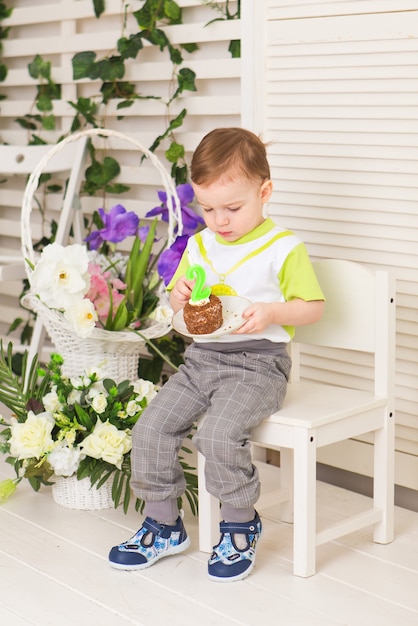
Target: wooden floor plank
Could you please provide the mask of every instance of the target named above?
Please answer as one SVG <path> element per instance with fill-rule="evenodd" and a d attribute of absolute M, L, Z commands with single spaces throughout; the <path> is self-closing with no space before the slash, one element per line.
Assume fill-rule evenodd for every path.
<path fill-rule="evenodd" d="M 9 621 L 0 621 L 3 625 L 16 626 L 20 624 L 42 624 L 46 626 L 75 626 L 89 626 L 93 623 L 97 623 L 103 626 L 126 626 L 130 624 L 140 624 L 140 621 L 128 621 L 115 612 L 111 612 L 93 599 L 87 598 L 88 588 L 85 593 L 77 592 L 74 585 L 66 584 L 46 574 L 41 562 L 35 567 L 26 563 L 20 558 L 14 558 L 8 557 L 3 550 L 0 554 L 0 569 L 8 575 L 3 576 L 1 582 L 1 593 L 3 598 L 7 598 L 8 603 L 16 608 L 18 615 L 14 615 Z"/>
<path fill-rule="evenodd" d="M 153 626 L 169 622 L 173 626 L 271 626 L 276 623 L 294 626 L 394 626 L 399 623 L 408 626 L 418 625 L 418 513 L 396 508 L 396 539 L 391 545 L 381 546 L 372 542 L 371 531 L 363 530 L 318 549 L 318 573 L 307 580 L 292 575 L 292 526 L 277 521 L 277 506 L 270 506 L 262 511 L 263 533 L 258 551 L 255 572 L 245 580 L 235 584 L 221 584 L 208 581 L 206 574 L 208 555 L 199 552 L 197 519 L 186 509 L 185 522 L 192 541 L 191 547 L 184 554 L 164 559 L 154 567 L 138 572 L 124 572 L 111 569 L 106 559 L 110 547 L 126 539 L 137 530 L 143 517 L 131 509 L 126 516 L 120 509 L 90 512 L 68 510 L 54 503 L 49 488 L 35 494 L 27 483 L 21 483 L 17 491 L 0 509 L 0 621 L 9 626 L 85 626 L 96 623 L 106 626 Z M 331 522 L 351 509 L 361 510 L 368 502 L 367 498 L 318 482 L 321 522 Z M 267 468 L 262 478 L 264 491 L 274 487 L 278 470 Z M 0 463 L 0 478 L 10 474 L 10 468 Z"/>
<path fill-rule="evenodd" d="M 34 626 L 37 622 L 27 619 L 19 614 L 19 612 L 10 610 L 7 607 L 0 605 L 0 622 L 2 625 L 15 626 Z"/>

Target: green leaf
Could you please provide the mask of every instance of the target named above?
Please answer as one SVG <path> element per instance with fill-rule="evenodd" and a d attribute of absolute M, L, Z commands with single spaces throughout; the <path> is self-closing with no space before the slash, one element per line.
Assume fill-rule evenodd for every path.
<path fill-rule="evenodd" d="M 14 119 L 22 128 L 29 130 L 36 130 L 37 128 L 36 124 L 32 121 L 32 116 L 30 116 L 26 115 L 26 116 Z"/>
<path fill-rule="evenodd" d="M 183 123 L 185 117 L 187 113 L 187 109 L 183 109 L 179 115 L 177 117 L 170 121 L 169 127 L 168 129 L 168 133 L 175 129 L 180 127 Z"/>
<path fill-rule="evenodd" d="M 86 169 L 85 176 L 86 182 L 84 188 L 86 192 L 92 195 L 99 189 L 103 188 L 114 178 L 120 173 L 120 164 L 112 157 L 106 156 L 102 163 L 96 160 Z"/>
<path fill-rule="evenodd" d="M 69 104 L 77 111 L 87 118 L 96 114 L 97 110 L 97 105 L 92 98 L 85 98 L 81 97 L 75 102 L 69 101 Z"/>
<path fill-rule="evenodd" d="M 191 53 L 192 53 L 198 50 L 199 48 L 197 44 L 195 43 L 188 43 L 186 44 L 181 44 L 181 48 L 185 50 L 186 52 Z"/>
<path fill-rule="evenodd" d="M 172 163 L 177 163 L 180 159 L 184 159 L 185 151 L 184 145 L 178 143 L 173 141 L 170 146 L 165 153 L 167 160 Z"/>
<path fill-rule="evenodd" d="M 45 94 L 43 94 L 37 99 L 36 104 L 38 110 L 43 112 L 46 111 L 51 111 L 53 108 L 52 102 L 49 96 Z"/>
<path fill-rule="evenodd" d="M 122 330 L 128 326 L 129 320 L 129 313 L 126 305 L 126 301 L 124 298 L 120 303 L 117 309 L 113 320 L 106 324 L 105 328 L 108 330 L 118 331 Z"/>
<path fill-rule="evenodd" d="M 36 79 L 43 78 L 49 80 L 51 76 L 51 62 L 47 61 L 44 61 L 40 55 L 36 55 L 34 59 L 28 66 L 29 73 L 32 78 Z"/>
<path fill-rule="evenodd" d="M 143 37 L 147 39 L 151 44 L 159 46 L 161 52 L 167 47 L 169 47 L 169 41 L 165 33 L 160 29 L 155 28 L 148 32 L 143 33 Z"/>
<path fill-rule="evenodd" d="M 0 81 L 4 81 L 6 78 L 8 73 L 8 69 L 6 65 L 2 63 L 0 63 Z"/>
<path fill-rule="evenodd" d="M 11 16 L 13 11 L 13 8 L 7 8 L 6 4 L 2 2 L 0 4 L 0 20 L 3 20 Z"/>
<path fill-rule="evenodd" d="M 112 81 L 117 80 L 123 78 L 125 72 L 125 68 L 123 60 L 120 56 L 111 56 L 111 57 L 103 59 L 96 63 L 97 72 L 97 77 L 105 81 Z"/>
<path fill-rule="evenodd" d="M 94 425 L 92 420 L 88 413 L 78 404 L 75 404 L 74 407 L 75 410 L 79 421 L 81 425 L 85 427 L 88 431 L 92 429 Z"/>
<path fill-rule="evenodd" d="M 96 53 L 92 51 L 86 51 L 75 54 L 72 59 L 73 75 L 73 80 L 78 80 L 84 78 L 91 78 L 92 71 L 95 65 Z"/>
<path fill-rule="evenodd" d="M 42 126 L 44 130 L 54 130 L 56 125 L 56 120 L 55 115 L 47 115 L 49 116 L 44 116 L 42 119 Z"/>
<path fill-rule="evenodd" d="M 106 184 L 104 190 L 108 193 L 118 195 L 125 192 L 129 191 L 130 187 L 125 185 L 121 183 L 115 183 L 111 184 Z"/>
<path fill-rule="evenodd" d="M 134 102 L 135 101 L 131 99 L 129 100 L 123 100 L 123 101 L 118 103 L 116 109 L 117 107 L 117 110 L 128 108 L 132 106 Z"/>
<path fill-rule="evenodd" d="M 182 17 L 182 13 L 181 9 L 177 3 L 173 0 L 164 0 L 164 12 L 166 17 L 170 19 L 171 23 L 178 23 Z"/>
<path fill-rule="evenodd" d="M 179 71 L 177 79 L 179 86 L 182 90 L 182 91 L 186 90 L 191 91 L 197 91 L 195 80 L 196 76 L 195 72 L 188 68 L 183 68 Z"/>
<path fill-rule="evenodd" d="M 15 319 L 10 325 L 7 332 L 9 334 L 18 328 L 23 322 L 23 318 L 19 317 L 17 318 L 15 318 Z"/>
<path fill-rule="evenodd" d="M 119 505 L 123 486 L 123 479 L 124 477 L 121 471 L 116 469 L 112 485 L 112 499 L 115 504 L 115 509 Z"/>
<path fill-rule="evenodd" d="M 146 0 L 146 1 L 142 8 L 135 12 L 133 14 L 140 28 L 152 30 L 155 26 L 157 19 L 161 17 L 161 4 L 160 0 Z"/>
<path fill-rule="evenodd" d="M 124 37 L 120 38 L 117 43 L 117 49 L 123 59 L 132 58 L 136 58 L 137 54 L 143 47 L 142 37 L 141 33 L 134 33 L 128 38 Z"/>
<path fill-rule="evenodd" d="M 93 0 L 93 3 L 95 15 L 98 19 L 105 10 L 105 0 Z"/>
<path fill-rule="evenodd" d="M 170 57 L 170 59 L 174 65 L 179 65 L 183 62 L 183 58 L 180 50 L 170 44 L 168 46 Z"/>
<path fill-rule="evenodd" d="M 125 514 L 127 513 L 129 506 L 131 495 L 130 484 L 129 477 L 126 477 L 125 488 L 125 493 L 123 503 L 123 510 Z"/>
<path fill-rule="evenodd" d="M 142 287 L 152 249 L 154 243 L 157 225 L 157 219 L 154 219 L 148 232 L 146 240 L 144 244 L 140 255 L 136 258 L 129 257 L 128 264 L 132 262 L 132 280 L 133 278 L 132 286 L 134 297 L 133 306 L 141 313 L 143 292 Z"/>
<path fill-rule="evenodd" d="M 30 398 L 39 399 L 43 396 L 39 394 L 44 390 L 39 391 L 38 378 L 38 359 L 35 357 L 32 363 L 28 363 L 28 353 L 26 350 L 23 354 L 20 374 L 16 374 L 14 368 L 13 345 L 10 341 L 6 349 L 4 349 L 2 340 L 0 343 L 0 401 L 14 413 L 20 422 L 26 420 L 26 406 Z M 49 376 L 46 377 L 49 382 Z"/>
<path fill-rule="evenodd" d="M 103 83 L 100 90 L 102 94 L 103 98 L 103 103 L 107 103 L 111 98 L 119 98 L 117 99 L 126 98 L 133 98 L 136 96 L 135 91 L 136 88 L 134 84 L 126 81 L 116 81 L 112 82 L 107 82 Z"/>
<path fill-rule="evenodd" d="M 232 40 L 229 45 L 228 50 L 233 58 L 240 58 L 241 56 L 241 41 L 239 40 Z"/>

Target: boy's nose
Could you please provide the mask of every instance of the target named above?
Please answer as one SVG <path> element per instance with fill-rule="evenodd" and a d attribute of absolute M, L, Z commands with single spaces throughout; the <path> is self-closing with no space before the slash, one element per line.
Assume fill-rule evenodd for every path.
<path fill-rule="evenodd" d="M 229 219 L 227 214 L 225 213 L 218 213 L 215 218 L 216 222 L 216 225 L 219 226 L 225 225 L 229 223 Z"/>

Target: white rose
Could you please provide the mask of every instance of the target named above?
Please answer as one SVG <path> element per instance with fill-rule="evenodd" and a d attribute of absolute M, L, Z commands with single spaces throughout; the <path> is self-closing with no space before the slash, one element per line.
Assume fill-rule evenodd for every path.
<path fill-rule="evenodd" d="M 84 385 L 84 382 L 82 377 L 74 377 L 70 379 L 71 384 L 74 389 L 83 389 Z"/>
<path fill-rule="evenodd" d="M 129 401 L 126 407 L 126 414 L 131 417 L 135 415 L 137 412 L 141 410 L 141 406 L 134 400 L 130 400 L 132 401 Z"/>
<path fill-rule="evenodd" d="M 52 243 L 45 247 L 30 279 L 33 290 L 48 307 L 60 309 L 66 309 L 72 304 L 75 298 L 81 299 L 89 289 L 90 279 L 88 272 L 88 258 L 86 248 L 79 244 L 73 244 L 65 247 L 57 243 Z"/>
<path fill-rule="evenodd" d="M 83 298 L 76 298 L 73 302 L 64 312 L 64 316 L 69 322 L 78 336 L 85 338 L 89 336 L 93 330 L 98 319 L 98 316 L 93 304 L 90 300 Z"/>
<path fill-rule="evenodd" d="M 105 378 L 106 376 L 102 369 L 98 367 L 94 366 L 93 366 L 86 368 L 86 374 L 89 379 L 94 376 L 95 376 L 97 381 L 99 381 Z"/>
<path fill-rule="evenodd" d="M 158 322 L 163 322 L 171 325 L 173 314 L 173 310 L 167 305 L 161 305 L 156 307 L 156 309 L 151 313 L 149 317 L 154 320 Z"/>
<path fill-rule="evenodd" d="M 93 397 L 93 399 L 91 405 L 95 412 L 99 414 L 101 414 L 106 410 L 108 402 L 106 396 L 103 394 L 98 394 Z"/>
<path fill-rule="evenodd" d="M 144 397 L 147 401 L 147 403 L 151 401 L 153 397 L 157 394 L 158 388 L 150 381 L 142 379 L 138 379 L 133 385 L 134 392 L 138 395 L 137 400 L 139 403 Z"/>
<path fill-rule="evenodd" d="M 44 407 L 47 412 L 53 413 L 61 410 L 62 406 L 61 402 L 60 402 L 57 394 L 55 391 L 51 391 L 42 398 L 42 402 Z"/>
<path fill-rule="evenodd" d="M 131 434 L 127 431 L 120 431 L 113 425 L 108 422 L 102 422 L 98 420 L 92 433 L 86 437 L 80 446 L 85 454 L 93 458 L 101 459 L 121 469 L 124 454 L 130 451 L 132 446 Z"/>
<path fill-rule="evenodd" d="M 93 384 L 90 388 L 88 392 L 87 397 L 90 401 L 92 399 L 97 395 L 102 394 L 107 395 L 107 393 L 104 387 L 103 383 L 104 382 L 100 380 Z"/>
<path fill-rule="evenodd" d="M 48 456 L 48 461 L 57 476 L 65 476 L 67 477 L 75 474 L 79 466 L 80 462 L 84 456 L 79 448 L 75 448 L 69 447 L 61 442 L 60 442 Z"/>
<path fill-rule="evenodd" d="M 49 450 L 53 444 L 51 433 L 54 426 L 55 422 L 52 416 L 49 412 L 44 412 L 36 415 L 31 411 L 29 411 L 26 421 L 22 423 L 16 422 L 12 425 L 11 429 L 10 448 L 11 454 L 19 459 L 39 458 Z"/>
<path fill-rule="evenodd" d="M 67 399 L 67 404 L 70 405 L 79 404 L 81 400 L 81 391 L 77 390 L 78 389 L 74 389 L 68 394 Z"/>

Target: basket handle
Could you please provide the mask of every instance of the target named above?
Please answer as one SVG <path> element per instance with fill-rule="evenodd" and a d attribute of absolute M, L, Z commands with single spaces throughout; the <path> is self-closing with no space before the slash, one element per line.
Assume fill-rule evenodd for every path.
<path fill-rule="evenodd" d="M 139 148 L 144 155 L 149 158 L 161 175 L 163 185 L 167 194 L 167 203 L 169 215 L 167 246 L 171 245 L 175 239 L 174 231 L 177 224 L 177 235 L 181 235 L 183 229 L 180 202 L 173 181 L 157 156 L 143 145 L 140 141 L 133 137 L 114 130 L 102 128 L 91 128 L 69 135 L 55 145 L 51 149 L 39 162 L 30 175 L 26 185 L 22 201 L 21 233 L 22 249 L 23 258 L 34 264 L 35 260 L 31 232 L 30 218 L 32 210 L 33 197 L 38 187 L 40 177 L 44 168 L 52 157 L 62 150 L 65 145 L 77 141 L 81 138 L 98 136 L 109 137 L 115 137 L 128 142 Z"/>

